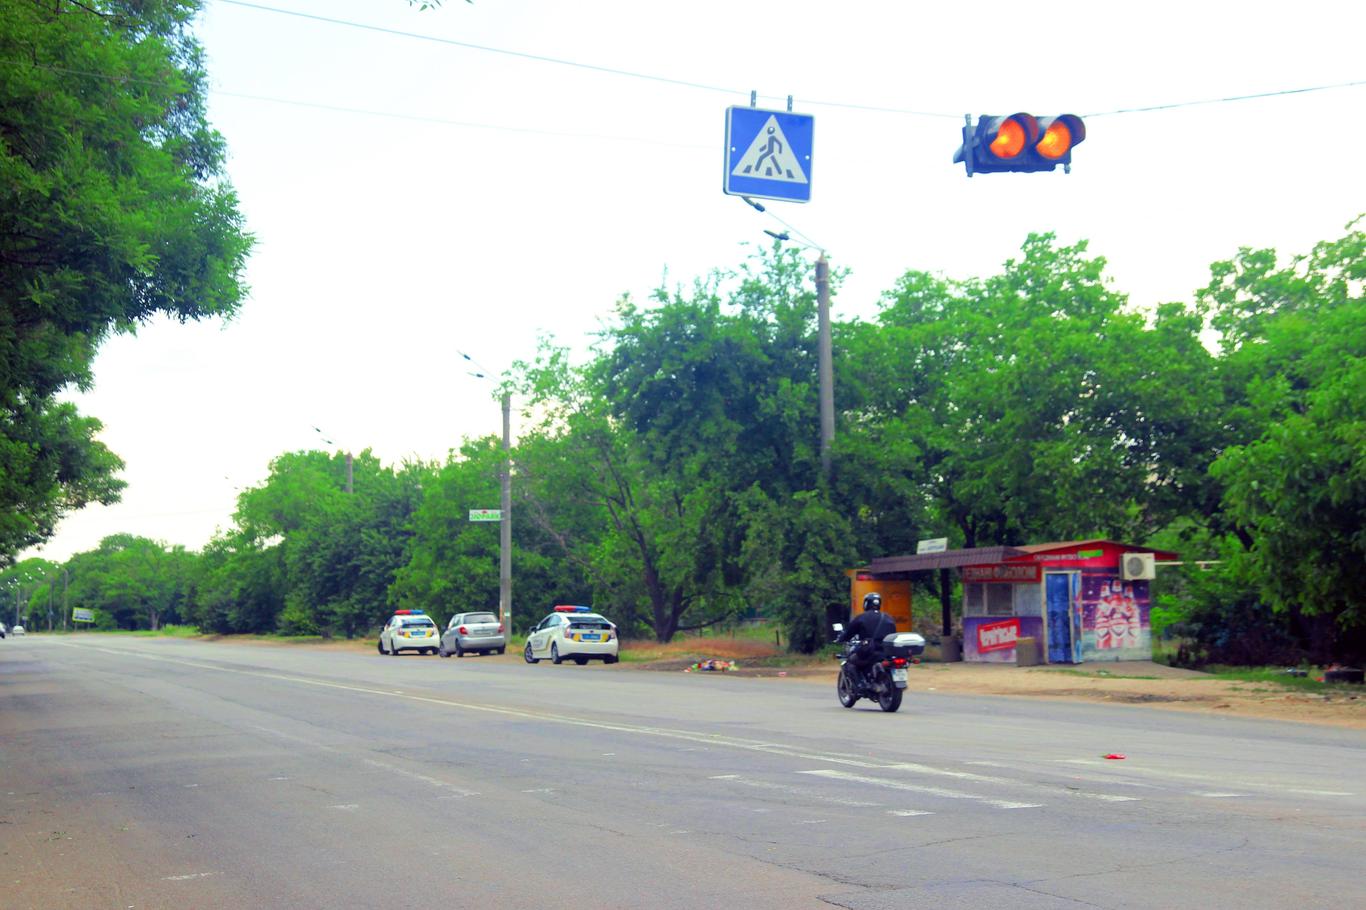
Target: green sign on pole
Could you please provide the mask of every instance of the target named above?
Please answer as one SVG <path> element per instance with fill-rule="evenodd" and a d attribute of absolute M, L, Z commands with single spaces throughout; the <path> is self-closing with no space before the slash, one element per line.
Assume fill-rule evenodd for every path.
<path fill-rule="evenodd" d="M 478 509 L 469 511 L 469 521 L 474 522 L 498 522 L 502 520 L 502 511 L 498 509 Z"/>

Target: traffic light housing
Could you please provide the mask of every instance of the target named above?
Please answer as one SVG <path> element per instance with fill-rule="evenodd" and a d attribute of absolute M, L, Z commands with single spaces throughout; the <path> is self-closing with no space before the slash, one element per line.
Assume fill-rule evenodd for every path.
<path fill-rule="evenodd" d="M 954 156 L 954 163 L 964 162 L 969 177 L 976 173 L 1052 171 L 1060 164 L 1070 171 L 1071 150 L 1085 139 L 1085 127 L 1081 118 L 1071 114 L 1041 117 L 1022 112 L 1006 116 L 981 116 L 973 128 L 970 115 L 962 131 L 962 143 Z"/>

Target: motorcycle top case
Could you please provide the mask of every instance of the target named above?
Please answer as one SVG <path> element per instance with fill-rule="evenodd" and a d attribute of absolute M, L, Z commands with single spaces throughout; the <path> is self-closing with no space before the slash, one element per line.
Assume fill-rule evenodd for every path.
<path fill-rule="evenodd" d="M 925 647 L 925 639 L 920 635 L 915 633 L 903 632 L 886 636 L 882 643 L 882 650 L 886 656 L 907 658 L 921 655 Z"/>

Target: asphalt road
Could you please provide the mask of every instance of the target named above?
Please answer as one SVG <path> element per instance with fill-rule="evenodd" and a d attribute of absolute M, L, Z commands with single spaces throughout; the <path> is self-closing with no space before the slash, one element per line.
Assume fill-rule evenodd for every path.
<path fill-rule="evenodd" d="M 944 695 L 911 689 L 899 714 L 839 707 L 832 688 L 792 679 L 756 679 L 474 658 L 460 660 L 96 635 L 35 637 L 0 642 L 0 908 L 605 908 L 1013 908 L 1312 908 L 1366 906 L 1365 734 L 1355 731 L 1110 706 Z"/>

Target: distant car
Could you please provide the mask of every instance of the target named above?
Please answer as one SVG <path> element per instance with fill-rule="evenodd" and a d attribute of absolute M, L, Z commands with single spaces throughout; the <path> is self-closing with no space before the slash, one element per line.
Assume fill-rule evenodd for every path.
<path fill-rule="evenodd" d="M 529 632 L 523 658 L 530 665 L 547 658 L 557 665 L 568 658 L 580 665 L 586 664 L 589 659 L 600 659 L 607 663 L 616 663 L 619 658 L 619 639 L 615 625 L 601 615 L 592 612 L 588 606 L 559 605 Z"/>
<path fill-rule="evenodd" d="M 437 653 L 440 640 L 435 622 L 421 610 L 398 610 L 381 631 L 378 644 L 378 653 L 398 656 L 401 651 L 412 650 L 422 653 L 433 654 Z"/>
<path fill-rule="evenodd" d="M 5 638 L 8 630 L 4 623 L 0 621 L 0 639 Z"/>
<path fill-rule="evenodd" d="M 26 634 L 25 626 L 16 624 L 11 630 L 10 634 L 16 637 L 27 635 Z"/>
<path fill-rule="evenodd" d="M 442 634 L 438 648 L 438 655 L 448 657 L 452 654 L 459 658 L 470 652 L 484 654 L 492 652 L 503 654 L 507 645 L 503 625 L 493 613 L 484 611 L 456 614 L 450 619 L 446 631 Z"/>

